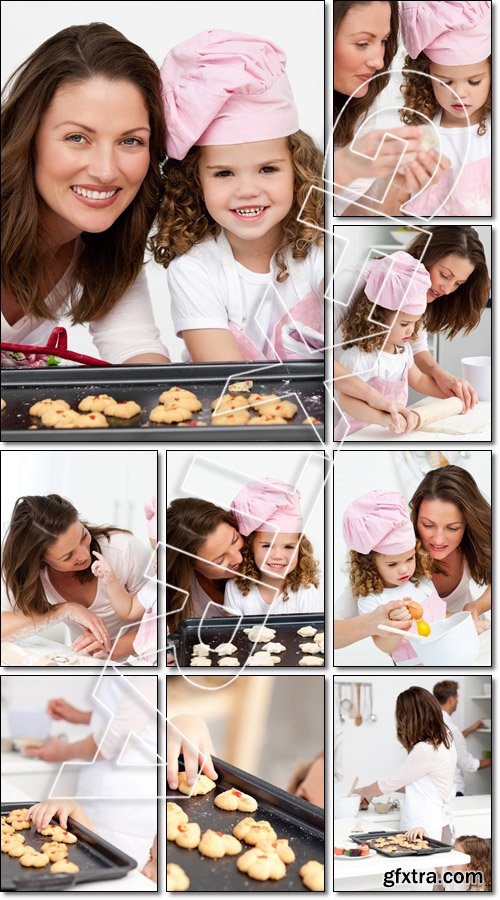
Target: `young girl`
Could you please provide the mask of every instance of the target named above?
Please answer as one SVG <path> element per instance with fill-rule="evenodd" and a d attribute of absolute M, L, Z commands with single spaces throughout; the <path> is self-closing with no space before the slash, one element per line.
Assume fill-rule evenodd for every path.
<path fill-rule="evenodd" d="M 491 216 L 491 4 L 482 0 L 471 2 L 434 2 L 401 2 L 402 41 L 409 54 L 405 61 L 406 70 L 402 87 L 405 106 L 400 115 L 406 125 L 421 125 L 431 120 L 441 142 L 440 152 L 451 160 L 451 166 L 437 183 L 425 189 L 404 206 L 406 214 L 428 216 Z"/>
<path fill-rule="evenodd" d="M 149 580 L 133 597 L 128 593 L 116 576 L 115 572 L 100 553 L 93 551 L 96 559 L 92 565 L 92 572 L 104 582 L 111 603 L 116 612 L 126 621 L 133 622 L 140 619 L 139 629 L 132 645 L 138 657 L 130 657 L 129 662 L 136 664 L 157 665 L 157 581 Z M 148 533 L 151 545 L 154 550 L 157 544 L 157 505 L 156 496 L 145 502 L 144 507 L 148 525 Z M 155 555 L 153 566 L 157 572 L 157 560 Z"/>
<path fill-rule="evenodd" d="M 453 849 L 470 856 L 470 863 L 461 865 L 451 866 L 441 870 L 441 884 L 444 891 L 476 891 L 492 892 L 491 851 L 491 839 L 470 835 L 462 835 L 455 839 Z M 424 828 L 418 827 L 406 833 L 407 840 L 424 839 L 428 836 Z M 469 878 L 471 881 L 453 881 L 453 876 L 455 872 L 468 873 L 478 873 L 474 877 L 470 874 L 462 877 Z"/>
<path fill-rule="evenodd" d="M 167 129 L 168 161 L 165 166 L 165 195 L 159 218 L 159 230 L 151 241 L 156 261 L 168 268 L 168 281 L 176 333 L 184 339 L 193 362 L 311 358 L 323 345 L 323 229 L 322 154 L 308 135 L 299 130 L 297 114 L 285 69 L 286 58 L 281 48 L 263 39 L 226 31 L 208 29 L 168 52 L 162 68 Z"/>
<path fill-rule="evenodd" d="M 235 614 L 254 615 L 266 614 L 271 606 L 273 614 L 286 614 L 323 611 L 324 603 L 319 591 L 319 566 L 313 555 L 313 548 L 306 536 L 302 534 L 302 521 L 300 505 L 300 493 L 290 485 L 269 477 L 264 477 L 261 481 L 248 483 L 236 496 L 231 505 L 231 510 L 237 519 L 239 533 L 246 538 L 242 552 L 243 561 L 239 569 L 242 577 L 237 576 L 226 583 L 224 599 L 224 608 Z M 254 579 L 259 585 L 249 580 Z"/>
<path fill-rule="evenodd" d="M 427 293 L 431 286 L 431 278 L 423 265 L 404 251 L 398 251 L 370 264 L 365 287 L 351 303 L 348 313 L 341 326 L 345 342 L 343 346 L 345 350 L 340 360 L 342 366 L 368 383 L 394 402 L 407 406 L 408 385 L 421 393 L 440 398 L 446 397 L 431 377 L 422 373 L 414 364 L 410 341 L 416 338 L 415 326 L 427 308 Z M 382 425 L 395 430 L 390 413 L 370 407 L 367 402 L 339 393 L 339 402 L 348 424 L 347 435 L 359 430 L 367 423 Z M 342 418 L 335 429 L 335 440 L 341 440 L 346 434 L 346 423 Z M 418 418 L 412 415 L 409 430 L 414 429 Z M 405 430 L 406 422 L 402 421 L 399 433 Z"/>
<path fill-rule="evenodd" d="M 430 579 L 432 572 L 432 559 L 415 536 L 404 496 L 398 493 L 375 490 L 359 497 L 348 506 L 343 519 L 343 535 L 350 552 L 348 560 L 349 578 L 353 597 L 358 600 L 358 610 L 360 614 L 369 612 L 378 606 L 394 600 L 416 601 L 422 608 L 422 617 L 428 624 L 446 617 L 446 602 L 439 597 Z M 395 665 L 420 665 L 411 643 L 404 636 L 388 635 L 372 638 L 378 647 L 391 655 Z M 394 610 L 394 617 L 400 618 L 402 610 Z M 410 630 L 417 633 L 416 619 Z M 411 614 L 406 608 L 407 618 Z"/>

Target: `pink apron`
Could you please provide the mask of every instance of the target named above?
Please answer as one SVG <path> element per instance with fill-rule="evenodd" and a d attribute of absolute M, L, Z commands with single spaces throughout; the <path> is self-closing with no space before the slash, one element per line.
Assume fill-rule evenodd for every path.
<path fill-rule="evenodd" d="M 133 643 L 134 650 L 137 656 L 145 663 L 152 665 L 157 665 L 157 629 L 158 621 L 155 608 L 151 606 L 145 612 L 141 621 L 137 635 Z"/>
<path fill-rule="evenodd" d="M 491 216 L 492 193 L 491 186 L 491 170 L 492 162 L 491 157 L 487 156 L 479 160 L 466 164 L 459 179 L 455 184 L 456 172 L 452 169 L 447 170 L 440 179 L 438 183 L 427 188 L 404 205 L 405 214 L 429 217 L 436 215 L 440 217 L 447 216 Z"/>
<path fill-rule="evenodd" d="M 447 608 L 446 603 L 437 593 L 433 586 L 423 589 L 428 591 L 428 595 L 425 600 L 421 603 L 423 610 L 423 618 L 428 624 L 445 619 Z M 417 656 L 411 642 L 404 637 L 399 646 L 391 655 L 394 661 L 399 664 L 403 661 L 417 658 Z M 413 633 L 418 633 L 417 622 L 413 620 L 410 630 Z"/>
<path fill-rule="evenodd" d="M 393 381 L 379 377 L 374 377 L 368 380 L 368 384 L 380 392 L 387 398 L 400 405 L 407 406 L 408 396 L 408 376 L 409 366 L 407 358 L 403 372 L 399 381 Z M 368 426 L 363 420 L 358 420 L 343 412 L 343 416 L 347 419 L 348 426 L 347 431 L 344 420 L 340 419 L 335 428 L 334 436 L 334 440 L 338 441 Z"/>
<path fill-rule="evenodd" d="M 291 309 L 285 311 L 273 328 L 271 336 L 266 335 L 266 347 L 261 351 L 245 332 L 244 306 L 239 275 L 230 244 L 222 231 L 216 240 L 219 256 L 228 285 L 229 297 L 228 323 L 230 331 L 246 361 L 274 360 L 312 360 L 324 357 L 323 349 L 318 349 L 318 336 L 324 333 L 324 311 L 322 302 L 310 284 L 305 274 L 305 267 L 292 258 L 291 252 L 286 255 L 287 268 L 298 298 Z M 275 290 L 270 284 L 261 299 L 264 303 L 268 290 Z M 275 302 L 284 308 L 283 303 L 276 292 Z M 299 332 L 304 327 L 304 333 Z"/>

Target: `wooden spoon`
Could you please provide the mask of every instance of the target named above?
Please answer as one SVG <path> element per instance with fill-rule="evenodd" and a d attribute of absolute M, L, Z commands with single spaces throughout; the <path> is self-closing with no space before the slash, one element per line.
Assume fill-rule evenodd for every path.
<path fill-rule="evenodd" d="M 361 704 L 360 702 L 361 690 L 361 686 L 359 683 L 356 685 L 357 693 L 357 714 L 355 718 L 355 726 L 361 726 L 363 721 L 360 708 Z"/>
<path fill-rule="evenodd" d="M 348 797 L 352 795 L 353 792 L 356 787 L 359 780 L 359 776 L 357 776 L 354 780 L 352 785 L 347 795 Z"/>

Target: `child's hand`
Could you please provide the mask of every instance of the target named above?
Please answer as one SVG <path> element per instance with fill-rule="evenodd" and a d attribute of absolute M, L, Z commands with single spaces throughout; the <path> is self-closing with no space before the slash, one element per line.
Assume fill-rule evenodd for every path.
<path fill-rule="evenodd" d="M 396 416 L 392 415 L 391 420 L 388 426 L 390 431 L 397 434 L 410 433 L 417 427 L 419 421 L 418 416 L 415 412 L 406 409 L 406 415 L 403 416 L 400 412 Z"/>
<path fill-rule="evenodd" d="M 183 754 L 188 785 L 194 785 L 200 764 L 202 773 L 213 779 L 217 779 L 217 774 L 213 766 L 211 755 L 214 751 L 208 727 L 202 718 L 192 715 L 184 715 L 173 718 L 167 725 L 167 781 L 170 788 L 174 791 L 178 786 L 178 757 Z"/>
<path fill-rule="evenodd" d="M 424 188 L 438 183 L 445 172 L 451 165 L 451 161 L 443 155 L 436 170 L 436 164 L 439 159 L 439 154 L 432 150 L 426 152 L 420 151 L 415 160 L 400 167 L 394 181 L 395 184 L 411 195 L 415 194 Z"/>
<path fill-rule="evenodd" d="M 81 806 L 75 800 L 47 800 L 34 805 L 28 810 L 28 815 L 38 832 L 46 828 L 53 817 L 57 817 L 63 829 L 67 829 L 67 821 L 70 816 L 85 826 L 94 831 L 96 830 L 84 812 Z"/>
<path fill-rule="evenodd" d="M 102 580 L 105 585 L 109 586 L 117 581 L 116 575 L 111 567 L 102 554 L 93 550 L 93 554 L 97 559 L 92 563 L 91 568 L 93 574 Z"/>
<path fill-rule="evenodd" d="M 428 836 L 424 828 L 420 827 L 416 827 L 408 831 L 405 835 L 405 839 L 409 841 L 426 838 Z"/>

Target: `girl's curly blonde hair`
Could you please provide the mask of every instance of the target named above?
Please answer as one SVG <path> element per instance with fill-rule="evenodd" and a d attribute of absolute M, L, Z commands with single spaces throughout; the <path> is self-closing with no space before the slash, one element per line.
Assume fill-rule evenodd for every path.
<path fill-rule="evenodd" d="M 312 544 L 304 534 L 300 540 L 297 564 L 294 570 L 288 573 L 284 579 L 278 583 L 282 586 L 283 602 L 289 601 L 288 590 L 297 591 L 301 585 L 307 588 L 311 586 L 318 587 L 320 582 L 319 571 L 319 563 L 314 559 Z M 243 596 L 247 596 L 250 591 L 252 584 L 247 578 L 259 580 L 261 574 L 255 563 L 253 549 L 253 542 L 256 532 L 254 532 L 244 539 L 244 545 L 241 551 L 243 560 L 239 568 L 240 576 L 248 576 L 245 578 L 237 576 L 234 580 Z"/>
<path fill-rule="evenodd" d="M 400 89 L 403 95 L 405 107 L 410 108 L 400 110 L 400 116 L 403 123 L 409 125 L 420 125 L 428 123 L 420 113 L 432 120 L 441 107 L 435 98 L 432 79 L 426 77 L 430 71 L 430 60 L 422 51 L 415 61 L 407 54 L 404 65 L 406 69 L 417 70 L 418 73 L 403 71 L 403 82 Z M 491 88 L 486 102 L 482 109 L 477 131 L 477 135 L 484 135 L 487 130 L 487 120 L 492 108 Z M 491 69 L 491 55 L 488 60 Z"/>
<path fill-rule="evenodd" d="M 385 586 L 376 566 L 376 556 L 381 555 L 372 550 L 366 555 L 353 550 L 349 550 L 347 568 L 352 594 L 355 599 L 366 596 L 371 593 L 380 594 L 385 590 Z M 409 580 L 417 586 L 422 578 L 431 578 L 434 570 L 432 557 L 424 548 L 421 541 L 417 539 L 415 548 L 416 554 L 416 570 Z"/>
<path fill-rule="evenodd" d="M 341 324 L 341 328 L 344 338 L 343 349 L 349 349 L 355 341 L 359 349 L 367 353 L 381 349 L 387 337 L 387 332 L 390 328 L 395 317 L 394 312 L 375 304 L 367 298 L 363 290 L 351 303 L 347 315 Z M 418 327 L 415 327 L 414 331 L 409 341 L 415 341 L 418 334 Z M 387 330 L 381 331 L 381 325 L 387 325 Z M 371 318 L 369 317 L 373 307 L 373 312 Z"/>
<path fill-rule="evenodd" d="M 157 262 L 166 268 L 176 257 L 184 254 L 207 236 L 218 237 L 222 227 L 210 216 L 204 202 L 198 169 L 202 148 L 194 146 L 183 161 L 170 159 L 163 165 L 164 195 L 157 220 L 158 229 L 149 242 L 149 248 Z M 324 228 L 324 194 L 322 187 L 323 155 L 314 142 L 305 132 L 299 131 L 287 138 L 294 171 L 294 199 L 291 209 L 282 223 L 282 239 L 276 251 L 276 261 L 279 272 L 277 278 L 278 282 L 283 282 L 289 277 L 283 253 L 291 247 L 293 258 L 299 260 L 306 259 L 310 246 L 323 243 L 323 236 L 320 229 Z M 302 208 L 301 221 L 297 219 Z"/>

